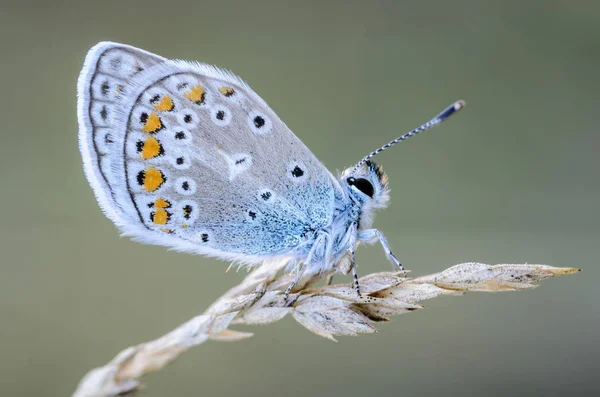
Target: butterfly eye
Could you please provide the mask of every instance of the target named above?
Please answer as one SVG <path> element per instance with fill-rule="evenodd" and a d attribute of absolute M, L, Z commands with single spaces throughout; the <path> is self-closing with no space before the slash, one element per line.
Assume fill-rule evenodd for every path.
<path fill-rule="evenodd" d="M 374 193 L 374 188 L 372 184 L 366 179 L 362 178 L 358 178 L 350 177 L 346 180 L 349 186 L 354 186 L 360 191 L 366 195 L 372 198 Z"/>

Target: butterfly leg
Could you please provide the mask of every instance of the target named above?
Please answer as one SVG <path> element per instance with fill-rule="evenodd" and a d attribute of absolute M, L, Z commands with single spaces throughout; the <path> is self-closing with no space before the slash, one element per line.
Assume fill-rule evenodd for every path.
<path fill-rule="evenodd" d="M 284 301 L 287 306 L 292 306 L 290 305 L 294 302 L 288 302 L 289 295 L 293 289 L 298 283 L 300 279 L 304 273 L 306 269 L 306 264 L 303 263 L 296 276 L 294 279 L 287 288 L 284 294 Z"/>
<path fill-rule="evenodd" d="M 325 283 L 326 286 L 328 286 L 332 284 L 333 280 L 333 276 L 334 276 L 333 274 L 329 274 L 326 278 Z"/>
<path fill-rule="evenodd" d="M 358 233 L 358 241 L 371 241 L 375 238 L 379 240 L 385 252 L 388 259 L 394 265 L 401 271 L 405 272 L 405 269 L 391 250 L 387 241 L 385 237 L 379 230 L 375 229 L 366 229 Z"/>
<path fill-rule="evenodd" d="M 357 268 L 355 258 L 355 250 L 353 245 L 348 251 L 350 256 L 351 266 L 353 278 L 353 286 L 359 298 L 361 296 L 359 284 L 357 273 Z"/>
<path fill-rule="evenodd" d="M 357 267 L 355 259 L 355 250 L 357 238 L 357 232 L 358 226 L 357 222 L 353 222 L 351 226 L 348 231 L 348 247 L 349 247 L 347 251 L 350 262 L 353 278 L 353 286 L 359 298 L 361 296 L 358 278 L 357 271 Z"/>

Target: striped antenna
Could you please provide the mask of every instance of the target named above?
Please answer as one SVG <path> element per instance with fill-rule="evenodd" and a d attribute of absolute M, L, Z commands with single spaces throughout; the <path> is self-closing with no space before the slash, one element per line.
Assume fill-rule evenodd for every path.
<path fill-rule="evenodd" d="M 459 100 L 444 110 L 435 117 L 426 123 L 415 129 L 395 139 L 383 146 L 372 152 L 361 160 L 353 167 L 352 172 L 357 170 L 373 157 L 388 148 L 406 139 L 430 128 L 444 121 L 457 112 L 465 106 L 465 101 Z"/>

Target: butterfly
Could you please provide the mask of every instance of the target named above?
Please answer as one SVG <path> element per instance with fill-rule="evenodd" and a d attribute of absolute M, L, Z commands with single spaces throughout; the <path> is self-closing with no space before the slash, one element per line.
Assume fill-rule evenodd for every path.
<path fill-rule="evenodd" d="M 389 199 L 388 179 L 382 168 L 371 160 L 378 153 L 403 140 L 442 122 L 464 106 L 464 101 L 457 101 L 424 125 L 397 138 L 366 156 L 354 165 L 335 177 L 290 130 L 261 98 L 241 79 L 228 71 L 201 63 L 167 59 L 131 46 L 109 42 L 101 42 L 89 50 L 78 80 L 78 102 L 79 144 L 86 176 L 104 213 L 124 234 L 140 242 L 164 246 L 181 251 L 206 255 L 251 266 L 276 258 L 288 261 L 290 267 L 298 267 L 298 274 L 285 293 L 286 298 L 302 274 L 320 274 L 334 269 L 344 257 L 350 261 L 356 293 L 360 293 L 354 257 L 359 242 L 380 242 L 387 257 L 396 268 L 403 269 L 383 234 L 372 226 L 375 210 L 386 207 Z"/>

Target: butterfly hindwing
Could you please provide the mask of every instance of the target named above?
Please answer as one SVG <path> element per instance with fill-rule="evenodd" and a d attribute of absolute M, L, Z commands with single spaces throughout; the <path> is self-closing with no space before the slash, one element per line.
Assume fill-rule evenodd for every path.
<path fill-rule="evenodd" d="M 276 255 L 283 255 L 301 244 L 306 233 L 332 223 L 334 194 L 339 187 L 331 174 L 287 127 L 259 96 L 234 75 L 208 65 L 168 60 L 140 51 L 138 55 L 128 47 L 112 44 L 111 52 L 122 51 L 133 57 L 126 62 L 140 67 L 129 67 L 126 75 L 117 76 L 122 86 L 120 95 L 111 98 L 113 110 L 111 122 L 96 126 L 94 83 L 105 69 L 87 64 L 82 73 L 90 83 L 80 88 L 80 107 L 81 141 L 88 142 L 105 130 L 110 136 L 110 145 L 82 145 L 83 156 L 91 164 L 87 172 L 102 182 L 94 188 L 104 209 L 124 232 L 142 241 L 249 263 Z M 96 65 L 111 64 L 100 55 Z M 108 205 L 100 199 L 104 194 Z M 91 120 L 87 129 L 86 117 Z"/>

